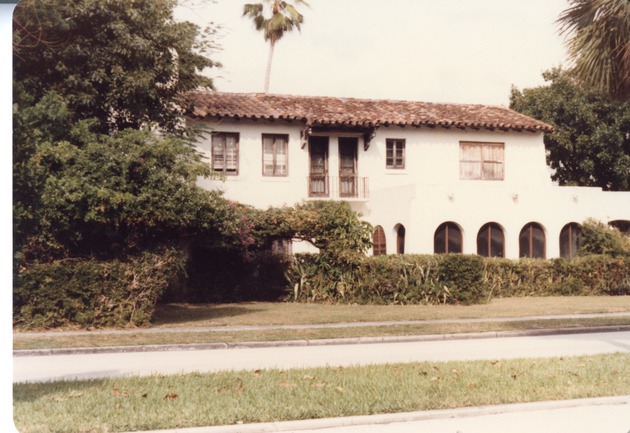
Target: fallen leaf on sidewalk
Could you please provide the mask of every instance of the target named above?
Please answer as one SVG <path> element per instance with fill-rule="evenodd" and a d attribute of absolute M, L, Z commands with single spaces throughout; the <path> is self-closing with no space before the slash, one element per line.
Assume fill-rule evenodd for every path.
<path fill-rule="evenodd" d="M 165 395 L 164 399 L 171 400 L 177 399 L 178 395 L 174 393 L 170 393 Z"/>

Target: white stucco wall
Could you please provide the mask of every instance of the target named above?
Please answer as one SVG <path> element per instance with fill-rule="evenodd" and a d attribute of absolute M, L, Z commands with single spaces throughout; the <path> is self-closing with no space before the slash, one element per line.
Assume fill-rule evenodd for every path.
<path fill-rule="evenodd" d="M 329 174 L 336 177 L 339 165 L 338 136 L 354 136 L 359 138 L 358 175 L 369 179 L 369 198 L 348 199 L 354 209 L 362 213 L 364 218 L 374 225 L 381 225 L 385 230 L 388 253 L 396 253 L 395 227 L 400 223 L 406 228 L 405 253 L 433 253 L 433 237 L 436 229 L 442 222 L 453 221 L 461 227 L 463 235 L 463 253 L 476 254 L 476 240 L 479 229 L 487 222 L 496 222 L 504 229 L 506 257 L 517 258 L 519 254 L 518 236 L 523 226 L 530 222 L 536 222 L 543 226 L 546 236 L 546 257 L 559 257 L 559 234 L 565 224 L 594 218 L 606 223 L 613 220 L 630 220 L 630 193 L 603 192 L 598 188 L 558 187 L 551 182 L 546 164 L 542 133 L 402 127 L 380 127 L 366 151 L 362 135 L 332 132 L 323 134 L 329 137 Z M 302 123 L 227 121 L 206 124 L 218 132 L 239 132 L 239 175 L 226 176 L 225 180 L 199 180 L 200 186 L 224 190 L 227 198 L 262 208 L 271 206 L 292 205 L 308 199 L 309 145 L 302 148 L 300 138 Z M 504 179 L 500 181 L 459 180 L 459 141 L 501 142 L 505 144 Z M 289 134 L 289 167 L 287 177 L 269 177 L 262 174 L 262 133 Z M 387 169 L 385 165 L 386 142 L 387 138 L 404 139 L 406 143 L 405 170 Z M 199 143 L 199 148 L 210 159 L 210 137 Z M 294 246 L 295 253 L 309 248 L 299 244 Z"/>

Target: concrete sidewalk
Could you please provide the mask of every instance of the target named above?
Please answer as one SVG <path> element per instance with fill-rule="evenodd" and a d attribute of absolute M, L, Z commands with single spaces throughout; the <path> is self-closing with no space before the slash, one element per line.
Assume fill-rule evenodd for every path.
<path fill-rule="evenodd" d="M 630 432 L 630 396 L 527 403 L 425 411 L 391 414 L 346 417 L 284 422 L 189 428 L 153 431 L 143 433 L 267 433 L 272 432 L 295 433 L 481 433 L 621 433 Z"/>
<path fill-rule="evenodd" d="M 561 335 L 579 333 L 588 333 L 630 331 L 630 325 L 611 326 L 535 329 L 508 331 L 496 331 L 444 334 L 431 334 L 396 336 L 364 337 L 355 337 L 328 339 L 307 339 L 276 341 L 266 341 L 171 344 L 149 345 L 135 345 L 77 348 L 14 350 L 13 356 L 61 355 L 136 352 L 188 350 L 203 350 L 245 348 L 308 346 L 385 343 L 497 338 L 528 336 Z M 59 331 L 14 333 L 13 338 L 55 337 L 60 336 L 147 334 L 163 333 L 212 332 L 218 333 L 266 330 L 289 330 L 339 328 L 381 327 L 405 325 L 495 323 L 577 319 L 630 317 L 630 312 L 606 313 L 488 318 L 448 319 L 404 321 L 390 321 L 289 325 L 256 325 L 205 327 L 179 327 L 128 329 L 124 330 L 112 329 L 85 331 Z"/>

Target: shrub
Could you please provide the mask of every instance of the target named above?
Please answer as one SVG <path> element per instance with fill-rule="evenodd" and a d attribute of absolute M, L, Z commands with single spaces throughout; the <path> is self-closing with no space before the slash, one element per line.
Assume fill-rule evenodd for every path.
<path fill-rule="evenodd" d="M 465 304 L 484 302 L 486 297 L 483 283 L 483 260 L 476 256 L 452 255 L 401 255 L 364 257 L 342 267 L 329 263 L 321 263 L 322 257 L 317 255 L 301 254 L 296 256 L 287 273 L 292 299 L 303 302 L 324 302 L 337 303 L 341 302 L 367 304 L 438 304 L 442 303 Z"/>
<path fill-rule="evenodd" d="M 617 229 L 606 225 L 598 221 L 590 219 L 584 222 L 581 227 L 579 255 L 606 254 L 614 256 L 623 255 L 630 255 L 630 238 L 622 233 Z"/>
<path fill-rule="evenodd" d="M 484 259 L 484 280 L 487 287 L 495 297 L 537 296 L 596 295 L 630 295 L 630 257 L 626 256 L 613 257 L 602 255 L 591 255 L 568 260 L 563 259 L 541 260 L 523 259 L 519 260 L 497 259 Z"/>
<path fill-rule="evenodd" d="M 32 264 L 16 271 L 13 304 L 14 324 L 26 327 L 41 327 L 48 328 L 72 325 L 83 327 L 134 326 L 146 325 L 151 319 L 156 303 L 169 284 L 181 271 L 184 259 L 181 251 L 174 249 L 167 249 L 159 251 L 147 252 L 121 260 L 101 261 L 85 259 L 65 259 L 43 264 Z"/>
<path fill-rule="evenodd" d="M 439 257 L 441 258 L 438 275 L 438 282 L 444 286 L 444 290 L 449 294 L 449 298 L 453 300 L 457 303 L 468 304 L 480 303 L 484 299 L 483 272 L 483 257 L 473 255 L 447 254 Z"/>
<path fill-rule="evenodd" d="M 291 299 L 300 302 L 379 304 L 470 304 L 487 302 L 493 297 L 607 295 L 630 295 L 630 256 L 613 257 L 601 255 L 585 256 L 570 260 L 560 259 L 549 260 L 531 259 L 514 260 L 455 254 L 435 255 L 396 255 L 365 257 L 344 268 L 335 267 L 329 263 L 321 263 L 322 257 L 315 255 L 301 254 L 296 256 L 287 273 Z"/>

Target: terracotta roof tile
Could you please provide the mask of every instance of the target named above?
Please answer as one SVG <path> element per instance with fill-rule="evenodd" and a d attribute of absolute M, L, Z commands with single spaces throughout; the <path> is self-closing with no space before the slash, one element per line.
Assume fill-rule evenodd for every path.
<path fill-rule="evenodd" d="M 382 125 L 414 126 L 500 129 L 550 132 L 554 129 L 549 125 L 504 107 L 472 104 L 453 104 L 404 101 L 284 95 L 253 93 L 227 93 L 211 91 L 188 92 L 184 96 L 188 115 L 195 118 L 234 118 L 300 121 L 310 125 L 342 125 L 352 127 L 372 127 Z"/>

